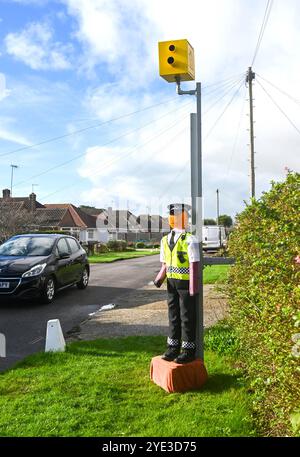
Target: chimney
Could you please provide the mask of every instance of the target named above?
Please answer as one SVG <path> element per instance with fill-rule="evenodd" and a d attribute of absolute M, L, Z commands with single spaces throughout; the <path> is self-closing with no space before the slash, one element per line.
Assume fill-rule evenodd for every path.
<path fill-rule="evenodd" d="M 29 201 L 30 211 L 33 212 L 35 211 L 36 207 L 36 194 L 32 192 L 29 196 Z"/>
<path fill-rule="evenodd" d="M 3 189 L 3 199 L 6 200 L 10 198 L 10 190 L 8 189 Z"/>

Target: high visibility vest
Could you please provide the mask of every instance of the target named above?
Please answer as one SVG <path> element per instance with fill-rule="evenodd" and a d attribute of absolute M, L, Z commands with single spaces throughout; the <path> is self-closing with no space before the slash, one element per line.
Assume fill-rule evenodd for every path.
<path fill-rule="evenodd" d="M 172 251 L 171 250 L 168 243 L 168 235 L 163 237 L 163 244 L 165 261 L 167 269 L 167 278 L 186 280 L 189 280 L 189 269 L 188 246 L 187 239 L 192 234 L 185 232 L 180 235 Z"/>

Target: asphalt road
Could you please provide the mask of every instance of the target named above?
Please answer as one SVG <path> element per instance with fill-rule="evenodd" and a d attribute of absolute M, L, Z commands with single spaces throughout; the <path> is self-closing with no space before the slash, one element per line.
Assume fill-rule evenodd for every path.
<path fill-rule="evenodd" d="M 35 352 L 44 350 L 46 333 L 47 321 L 51 319 L 59 319 L 65 336 L 88 317 L 89 313 L 96 311 L 102 306 L 110 303 L 114 303 L 116 298 L 131 289 L 137 289 L 149 283 L 154 277 L 160 266 L 158 254 L 153 256 L 145 257 L 114 262 L 115 263 L 91 265 L 91 272 L 89 285 L 86 290 L 78 290 L 76 286 L 59 292 L 54 302 L 49 305 L 42 305 L 31 302 L 8 302 L 0 298 L 0 332 L 6 336 L 6 358 L 0 358 L 0 371 L 7 369 L 26 356 Z"/>

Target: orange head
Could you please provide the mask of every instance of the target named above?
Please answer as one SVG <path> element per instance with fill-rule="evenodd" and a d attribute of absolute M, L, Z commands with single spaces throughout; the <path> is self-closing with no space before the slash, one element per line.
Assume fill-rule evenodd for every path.
<path fill-rule="evenodd" d="M 182 229 L 186 229 L 188 225 L 188 212 L 184 210 L 184 211 L 173 214 L 170 214 L 168 218 L 169 222 L 169 224 L 172 229 L 175 228 L 182 230 Z"/>

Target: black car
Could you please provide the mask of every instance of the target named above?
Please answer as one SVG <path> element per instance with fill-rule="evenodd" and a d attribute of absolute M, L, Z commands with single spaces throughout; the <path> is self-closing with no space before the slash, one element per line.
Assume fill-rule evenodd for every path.
<path fill-rule="evenodd" d="M 80 245 L 76 239 L 70 236 L 55 234 L 27 234 L 12 237 L 0 246 L 0 302 L 9 297 L 26 298 L 38 297 L 45 303 L 50 303 L 53 299 L 57 291 L 66 287 L 76 284 L 79 289 L 85 289 L 88 285 L 90 270 L 86 252 Z"/>

